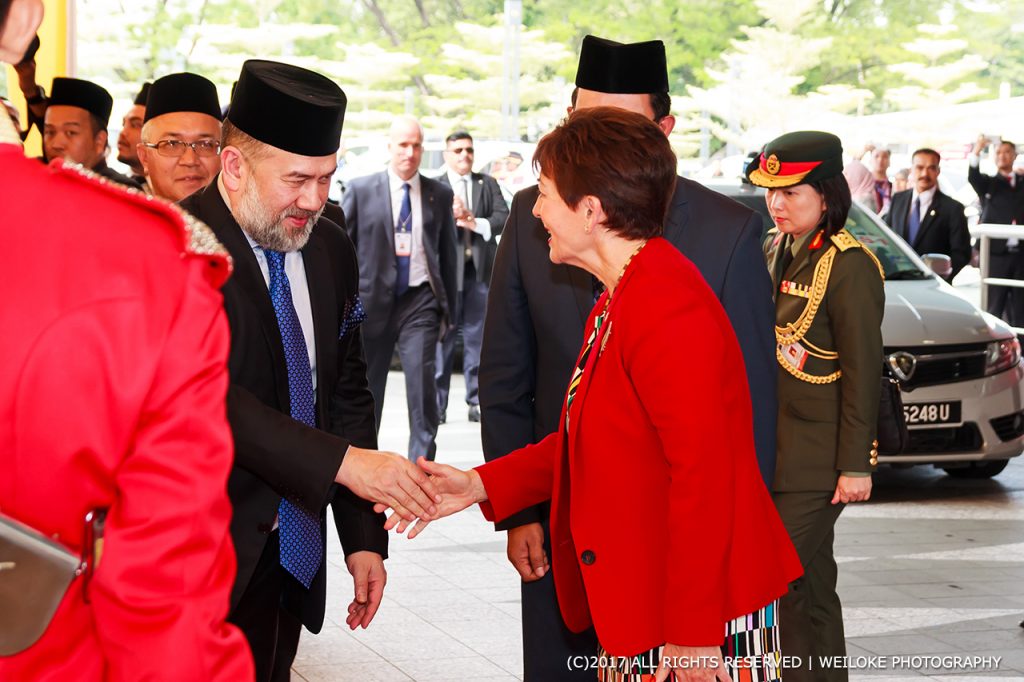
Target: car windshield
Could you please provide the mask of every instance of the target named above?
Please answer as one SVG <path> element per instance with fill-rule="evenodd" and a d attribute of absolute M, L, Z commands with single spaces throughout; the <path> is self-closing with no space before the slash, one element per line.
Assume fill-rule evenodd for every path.
<path fill-rule="evenodd" d="M 882 265 L 887 280 L 929 279 L 933 276 L 920 259 L 910 251 L 909 247 L 877 222 L 875 218 L 859 205 L 854 202 L 847 218 L 846 228 L 874 253 Z M 747 187 L 732 191 L 712 186 L 717 191 L 721 191 L 737 201 L 760 213 L 764 221 L 766 234 L 773 224 L 765 202 L 764 193 Z"/>
<path fill-rule="evenodd" d="M 849 213 L 846 224 L 847 229 L 875 254 L 882 265 L 887 280 L 908 279 L 929 279 L 932 275 L 920 266 L 918 260 L 907 253 L 908 249 L 904 244 L 897 244 L 898 238 L 890 234 L 877 224 L 864 209 L 854 203 Z"/>

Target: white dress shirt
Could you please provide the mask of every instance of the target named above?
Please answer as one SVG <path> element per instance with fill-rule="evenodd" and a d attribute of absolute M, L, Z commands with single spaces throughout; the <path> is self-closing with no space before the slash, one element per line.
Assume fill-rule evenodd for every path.
<path fill-rule="evenodd" d="M 286 252 L 284 264 L 285 273 L 288 279 L 293 305 L 296 311 L 305 342 L 311 370 L 312 385 L 315 393 L 317 384 L 315 339 L 311 303 L 302 254 L 298 251 Z M 243 234 L 251 247 L 258 263 L 269 292 L 270 280 L 269 266 L 264 251 L 242 227 Z M 221 178 L 218 177 L 218 189 L 225 204 L 230 209 L 231 205 Z"/>
<path fill-rule="evenodd" d="M 293 304 L 303 333 L 312 374 L 312 385 L 315 393 L 317 383 L 316 370 L 316 355 L 315 341 L 311 303 L 304 265 L 303 256 L 299 250 L 285 253 L 284 268 L 289 284 Z M 252 248 L 269 291 L 270 281 L 269 265 L 263 249 L 243 230 L 247 240 Z"/>
<path fill-rule="evenodd" d="M 472 204 L 473 198 L 473 179 L 471 173 L 460 175 L 449 167 L 446 172 L 450 184 L 456 197 L 463 197 L 463 192 L 462 187 L 465 182 L 465 195 L 466 199 L 465 204 L 467 210 L 473 213 L 474 207 Z M 491 226 L 488 220 L 474 215 L 475 223 L 472 231 L 482 236 L 485 241 L 490 239 L 492 232 Z"/>
<path fill-rule="evenodd" d="M 392 205 L 393 229 L 397 226 L 398 219 L 400 214 L 403 195 L 402 185 L 407 182 L 410 186 L 409 193 L 412 215 L 412 248 L 409 267 L 409 287 L 420 286 L 428 281 L 428 272 L 425 253 L 423 247 L 423 230 L 422 193 L 419 173 L 414 174 L 408 181 L 400 179 L 389 166 L 387 171 Z"/>
<path fill-rule="evenodd" d="M 913 190 L 909 212 L 913 212 L 913 205 L 914 201 L 920 200 L 920 219 L 922 224 L 934 199 L 937 189 L 937 185 L 919 194 L 916 189 Z M 908 211 L 908 225 L 910 214 Z"/>

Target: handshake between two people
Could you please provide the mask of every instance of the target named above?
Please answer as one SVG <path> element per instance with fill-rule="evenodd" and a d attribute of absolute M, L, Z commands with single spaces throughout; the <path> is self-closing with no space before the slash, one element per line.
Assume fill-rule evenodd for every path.
<path fill-rule="evenodd" d="M 450 466 L 429 461 L 422 456 L 415 464 L 398 454 L 349 446 L 335 481 L 364 499 L 374 502 L 374 509 L 378 514 L 389 509 L 393 511 L 385 524 L 385 530 L 396 529 L 399 534 L 409 529 L 408 538 L 415 538 L 432 521 L 448 516 L 488 498 L 479 474 L 475 470 L 463 471 Z"/>
<path fill-rule="evenodd" d="M 448 516 L 487 499 L 482 481 L 476 471 L 463 471 L 450 466 L 431 462 L 422 456 L 415 464 L 399 454 L 364 449 L 351 446 L 346 454 L 336 480 L 360 497 L 375 503 L 374 510 L 379 513 L 389 509 L 393 511 L 385 525 L 386 530 L 396 529 L 399 534 L 410 528 L 408 537 L 413 538 L 425 529 L 429 522 Z"/>

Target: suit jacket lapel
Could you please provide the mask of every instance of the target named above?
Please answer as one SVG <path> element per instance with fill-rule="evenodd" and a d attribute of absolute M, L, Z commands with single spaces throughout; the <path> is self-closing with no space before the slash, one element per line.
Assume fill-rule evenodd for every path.
<path fill-rule="evenodd" d="M 215 180 L 204 191 L 201 204 L 204 208 L 202 219 L 214 229 L 216 235 L 233 256 L 234 270 L 229 282 L 234 282 L 242 291 L 244 296 L 255 308 L 271 355 L 276 389 L 280 405 L 287 409 L 290 403 L 287 375 L 287 368 L 280 331 L 267 285 L 253 250 L 244 233 L 223 201 Z"/>
<path fill-rule="evenodd" d="M 472 204 L 472 213 L 477 216 L 481 210 L 481 203 L 483 199 L 483 183 L 482 176 L 477 173 L 470 173 L 470 196 Z"/>
<path fill-rule="evenodd" d="M 423 181 L 425 179 L 420 174 L 421 201 L 423 230 L 423 242 L 425 251 L 428 247 L 427 244 L 436 244 L 435 231 L 437 227 L 434 220 L 434 196 Z"/>
<path fill-rule="evenodd" d="M 788 239 L 786 235 L 782 233 L 778 233 L 776 237 L 779 241 L 775 245 L 772 251 L 772 259 L 769 269 L 773 284 L 773 298 L 777 297 L 779 287 L 784 274 L 781 268 L 788 246 Z"/>
<path fill-rule="evenodd" d="M 390 187 L 390 180 L 387 170 L 380 174 L 377 186 L 377 203 L 384 207 L 382 214 L 385 222 L 384 231 L 388 247 L 388 254 L 395 254 L 395 238 L 394 234 L 396 219 L 393 213 L 392 201 Z"/>
<path fill-rule="evenodd" d="M 318 422 L 323 428 L 327 423 L 327 407 L 331 396 L 326 376 L 333 347 L 337 342 L 337 336 L 340 331 L 334 323 L 338 307 L 332 286 L 316 286 L 315 283 L 331 282 L 329 257 L 315 227 L 305 247 L 301 250 L 312 312 L 314 330 L 317 383 L 316 397 L 317 403 Z"/>

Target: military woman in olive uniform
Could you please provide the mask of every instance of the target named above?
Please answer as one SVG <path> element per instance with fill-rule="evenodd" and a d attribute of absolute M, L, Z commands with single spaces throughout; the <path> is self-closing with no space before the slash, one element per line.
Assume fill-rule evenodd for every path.
<path fill-rule="evenodd" d="M 766 202 L 776 225 L 764 246 L 775 294 L 779 405 L 777 437 L 777 468 L 772 490 L 776 506 L 802 561 L 805 576 L 793 583 L 780 604 L 780 631 L 783 654 L 802 659 L 801 667 L 783 672 L 786 680 L 847 680 L 847 670 L 822 668 L 818 657 L 846 655 L 841 603 L 836 592 L 837 568 L 833 555 L 834 525 L 846 503 L 868 500 L 871 489 L 871 472 L 877 463 L 876 429 L 883 351 L 880 327 L 884 308 L 883 273 L 877 258 L 844 228 L 851 203 L 850 192 L 842 173 L 842 148 L 839 138 L 824 132 L 794 132 L 771 141 L 746 169 L 751 183 L 768 188 Z M 806 662 L 813 656 L 813 668 Z"/>

